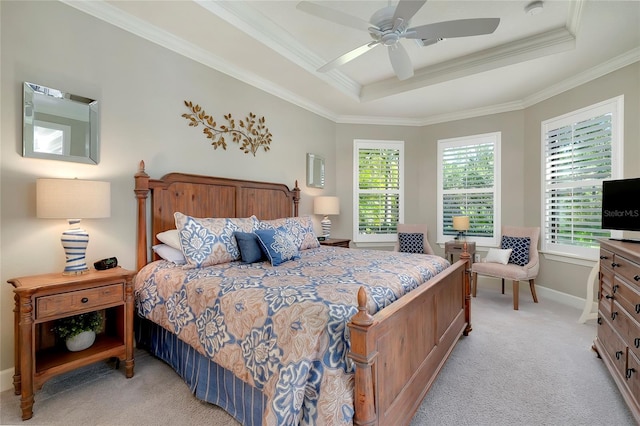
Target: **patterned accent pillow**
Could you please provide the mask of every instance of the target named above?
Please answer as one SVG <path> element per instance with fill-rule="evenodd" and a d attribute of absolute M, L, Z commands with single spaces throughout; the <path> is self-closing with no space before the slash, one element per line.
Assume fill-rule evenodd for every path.
<path fill-rule="evenodd" d="M 407 253 L 424 253 L 424 234 L 420 233 L 398 233 L 399 245 L 399 251 Z"/>
<path fill-rule="evenodd" d="M 176 227 L 179 232 L 181 247 L 187 262 L 186 267 L 197 268 L 235 261 L 241 258 L 236 239 L 233 234 L 235 231 L 246 232 L 252 232 L 258 227 L 258 219 L 254 216 L 247 218 L 196 218 L 177 212 L 174 215 Z"/>
<path fill-rule="evenodd" d="M 255 233 L 238 232 L 234 232 L 235 237 L 241 254 L 241 259 L 243 263 L 254 263 L 265 259 L 258 237 Z"/>
<path fill-rule="evenodd" d="M 277 266 L 289 260 L 295 260 L 300 258 L 299 252 L 297 247 L 293 240 L 284 227 L 281 227 L 276 229 L 267 229 L 254 231 L 256 234 L 263 250 L 268 256 L 272 266 Z"/>
<path fill-rule="evenodd" d="M 259 229 L 269 229 L 284 228 L 291 238 L 293 238 L 295 244 L 299 250 L 303 250 L 307 249 L 316 248 L 320 246 L 319 242 L 313 228 L 313 223 L 310 216 L 302 216 L 300 217 L 293 217 L 270 220 L 260 221 Z"/>
<path fill-rule="evenodd" d="M 509 258 L 509 263 L 515 264 L 520 266 L 524 266 L 529 263 L 529 250 L 531 239 L 528 237 L 516 237 L 502 236 L 501 247 L 503 249 L 507 249 L 511 248 L 512 250 L 511 254 Z"/>

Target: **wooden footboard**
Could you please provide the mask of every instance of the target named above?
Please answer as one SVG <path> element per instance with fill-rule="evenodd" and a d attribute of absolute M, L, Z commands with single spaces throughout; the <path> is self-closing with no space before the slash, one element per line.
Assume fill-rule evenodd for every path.
<path fill-rule="evenodd" d="M 349 324 L 351 336 L 351 351 L 349 355 L 356 365 L 354 402 L 355 406 L 354 425 L 408 425 L 420 404 L 461 335 L 471 332 L 470 314 L 469 267 L 468 259 L 463 259 L 421 286 L 372 316 L 366 311 L 367 297 L 364 288 L 360 289 L 358 296 L 359 311 Z"/>

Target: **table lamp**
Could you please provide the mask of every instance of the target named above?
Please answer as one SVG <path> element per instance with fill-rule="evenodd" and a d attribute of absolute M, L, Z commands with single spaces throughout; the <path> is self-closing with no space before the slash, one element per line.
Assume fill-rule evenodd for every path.
<path fill-rule="evenodd" d="M 326 239 L 330 238 L 331 222 L 328 215 L 334 215 L 339 214 L 339 198 L 334 196 L 319 196 L 314 198 L 314 214 L 319 214 L 325 217 L 321 220 L 321 224 L 324 238 Z"/>
<path fill-rule="evenodd" d="M 455 239 L 463 241 L 465 240 L 465 235 L 466 231 L 468 231 L 470 227 L 470 223 L 469 216 L 453 216 L 453 229 L 459 232 Z"/>
<path fill-rule="evenodd" d="M 106 182 L 71 179 L 55 179 L 39 178 L 36 183 L 37 218 L 64 219 L 68 220 L 70 228 L 62 233 L 61 242 L 65 252 L 66 260 L 63 275 L 70 275 L 80 274 L 88 272 L 88 268 L 86 264 L 86 250 L 89 240 L 89 234 L 83 229 L 79 227 L 81 219 L 105 218 L 110 216 L 110 183 Z"/>

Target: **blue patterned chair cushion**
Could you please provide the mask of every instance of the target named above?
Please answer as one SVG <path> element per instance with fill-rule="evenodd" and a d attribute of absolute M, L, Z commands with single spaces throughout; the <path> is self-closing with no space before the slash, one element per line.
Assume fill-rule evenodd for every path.
<path fill-rule="evenodd" d="M 240 251 L 241 259 L 243 263 L 253 263 L 261 261 L 265 259 L 258 237 L 255 233 L 239 232 L 234 232 L 235 237 Z"/>
<path fill-rule="evenodd" d="M 270 220 L 260 221 L 259 225 L 259 229 L 275 229 L 280 227 L 284 228 L 289 236 L 293 239 L 295 244 L 299 250 L 303 250 L 307 249 L 316 248 L 320 246 L 319 242 L 313 228 L 313 223 L 310 216 L 302 216 L 300 217 L 293 217 Z"/>
<path fill-rule="evenodd" d="M 267 255 L 272 265 L 273 266 L 277 266 L 287 261 L 298 259 L 300 258 L 299 251 L 292 237 L 289 235 L 284 227 L 279 227 L 281 228 L 273 229 L 255 230 L 262 248 Z"/>
<path fill-rule="evenodd" d="M 254 216 L 247 218 L 196 218 L 177 212 L 174 215 L 176 227 L 179 232 L 181 247 L 187 263 L 185 267 L 197 268 L 235 261 L 240 259 L 240 254 L 234 232 L 252 232 L 258 227 L 258 219 Z"/>
<path fill-rule="evenodd" d="M 513 249 L 509 258 L 509 263 L 515 264 L 520 266 L 524 266 L 529 263 L 529 249 L 531 241 L 530 237 L 518 237 L 502 236 L 501 247 L 503 249 Z"/>
<path fill-rule="evenodd" d="M 424 253 L 424 234 L 420 233 L 398 233 L 399 247 L 399 252 L 412 253 Z"/>

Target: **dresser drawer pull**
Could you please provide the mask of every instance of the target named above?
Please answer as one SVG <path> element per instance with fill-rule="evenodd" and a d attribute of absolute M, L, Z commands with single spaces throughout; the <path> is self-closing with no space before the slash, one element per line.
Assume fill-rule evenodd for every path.
<path fill-rule="evenodd" d="M 615 356 L 616 360 L 620 360 L 623 354 L 623 351 L 617 351 L 615 354 Z"/>
<path fill-rule="evenodd" d="M 613 293 L 616 293 L 619 287 L 620 286 L 616 284 L 616 285 L 613 286 Z"/>
<path fill-rule="evenodd" d="M 84 297 L 81 299 L 81 303 L 86 303 L 90 300 L 86 297 Z"/>
<path fill-rule="evenodd" d="M 629 379 L 631 378 L 633 372 L 634 373 L 636 370 L 633 368 L 628 368 L 626 371 L 626 378 Z"/>
<path fill-rule="evenodd" d="M 615 320 L 618 314 L 617 310 L 616 312 L 612 312 L 611 315 L 611 319 L 614 320 Z"/>
<path fill-rule="evenodd" d="M 604 297 L 607 299 L 613 299 L 614 297 L 608 294 Z"/>
<path fill-rule="evenodd" d="M 636 348 L 640 348 L 640 338 L 635 338 L 634 343 L 634 344 Z"/>
<path fill-rule="evenodd" d="M 599 258 L 602 260 L 604 260 L 608 259 L 608 256 L 602 255 L 601 254 Z"/>
<path fill-rule="evenodd" d="M 613 262 L 611 264 L 612 268 L 619 267 L 620 265 L 620 264 Z"/>
<path fill-rule="evenodd" d="M 597 322 L 600 326 L 602 323 L 602 317 L 598 316 L 597 321 Z"/>
<path fill-rule="evenodd" d="M 639 314 L 640 314 L 640 304 L 636 304 L 635 309 L 636 313 Z"/>
<path fill-rule="evenodd" d="M 634 278 L 635 281 L 640 281 L 640 275 L 635 275 Z"/>

